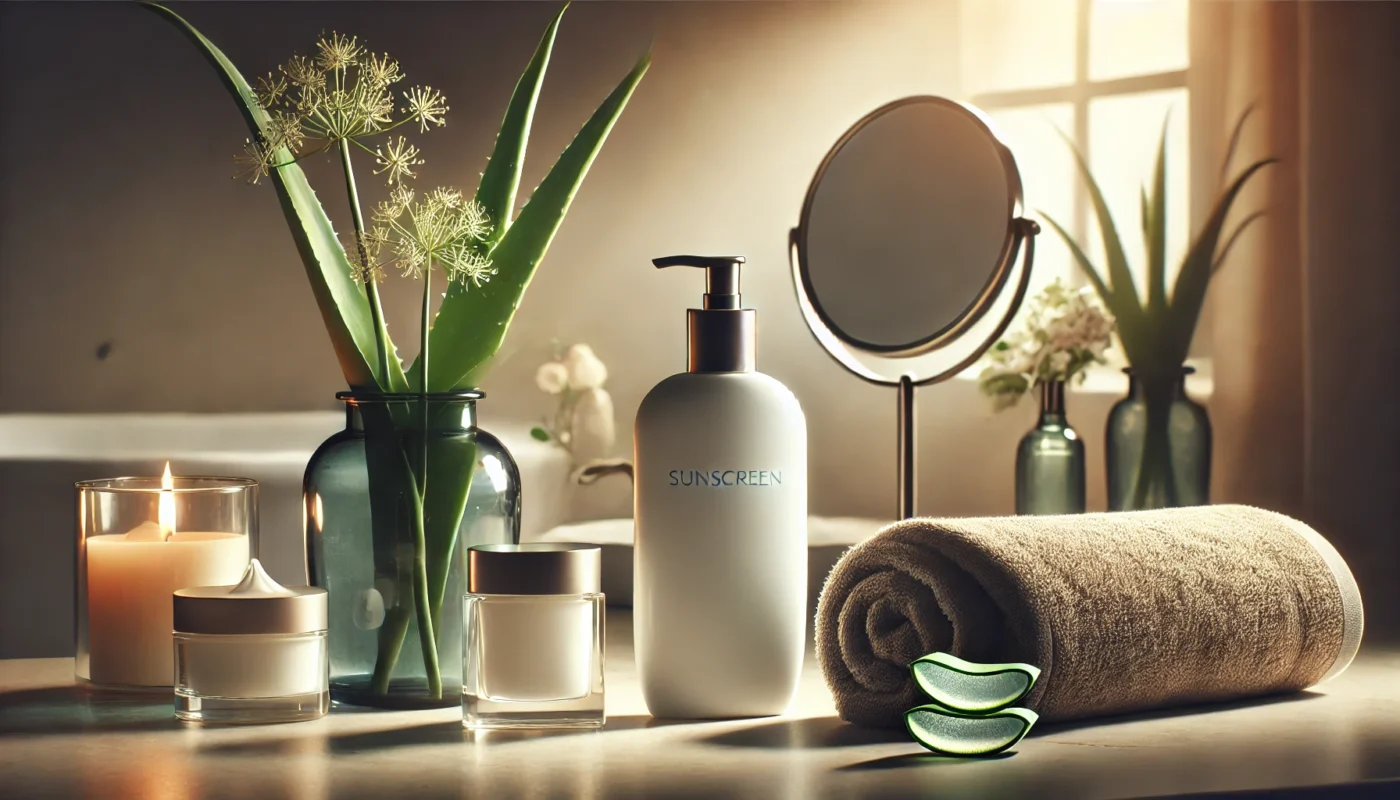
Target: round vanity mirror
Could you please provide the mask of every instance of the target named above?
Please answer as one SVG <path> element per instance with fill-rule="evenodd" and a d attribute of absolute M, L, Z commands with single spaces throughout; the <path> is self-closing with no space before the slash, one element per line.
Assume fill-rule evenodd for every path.
<path fill-rule="evenodd" d="M 849 129 L 828 152 L 811 183 L 791 239 L 794 280 L 803 316 L 819 342 L 837 361 L 866 381 L 899 386 L 900 518 L 912 516 L 914 504 L 913 392 L 916 386 L 946 379 L 972 364 L 1000 337 L 1018 308 L 1028 282 L 1035 223 L 1021 217 L 1021 179 L 1012 155 L 979 111 L 944 98 L 920 96 L 895 101 L 872 112 Z M 1017 261 L 1023 243 L 1027 254 Z"/>
<path fill-rule="evenodd" d="M 854 346 L 881 353 L 906 354 L 928 351 L 974 322 L 1004 280 L 1009 262 L 1005 257 L 1014 240 L 1012 221 L 1020 210 L 1021 182 L 1010 154 L 979 116 L 963 106 L 940 98 L 920 97 L 893 102 L 861 120 L 835 145 L 821 165 L 807 195 L 798 231 L 802 262 L 801 278 L 817 312 L 835 335 Z"/>

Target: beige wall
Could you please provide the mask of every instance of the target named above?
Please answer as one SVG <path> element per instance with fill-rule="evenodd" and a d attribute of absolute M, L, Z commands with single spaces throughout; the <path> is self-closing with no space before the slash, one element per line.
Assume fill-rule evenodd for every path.
<path fill-rule="evenodd" d="M 811 432 L 814 512 L 883 515 L 893 503 L 893 394 L 853 379 L 819 350 L 803 326 L 792 297 L 784 244 L 813 168 L 844 127 L 878 104 L 911 93 L 957 93 L 954 0 L 843 2 L 577 3 L 567 16 L 541 104 L 526 184 L 532 186 L 592 108 L 645 48 L 654 42 L 655 64 L 593 170 L 517 318 L 497 370 L 488 381 L 487 417 L 536 417 L 548 407 L 530 377 L 554 340 L 590 342 L 611 366 L 620 425 L 626 430 L 646 389 L 684 364 L 684 308 L 698 299 L 698 277 L 654 272 L 647 259 L 675 252 L 739 252 L 750 256 L 745 295 L 761 312 L 760 365 L 793 388 L 807 410 Z M 265 410 L 330 407 L 342 382 L 271 190 L 232 182 L 230 158 L 244 136 L 240 119 L 206 64 L 171 28 L 129 4 L 0 4 L 0 411 Z M 1308 289 L 1308 508 L 1354 563 L 1374 564 L 1372 582 L 1382 582 L 1395 565 L 1393 522 L 1400 436 L 1391 410 L 1396 359 L 1394 254 L 1396 102 L 1385 76 L 1397 74 L 1394 3 L 1318 4 L 1309 30 L 1312 58 L 1343 78 L 1308 88 L 1310 153 Z M 193 4 L 183 10 L 251 74 L 271 68 L 326 27 L 356 32 L 398 55 L 414 79 L 442 87 L 452 103 L 450 127 L 421 138 L 432 179 L 470 186 L 479 172 L 513 81 L 553 9 L 550 3 Z M 1030 423 L 1028 409 L 993 418 L 967 382 L 954 382 L 921 392 L 921 512 L 947 515 L 1009 512 L 1014 442 Z M 1090 450 L 1091 508 L 1102 505 L 1101 435 L 1107 398 L 1078 396 L 1070 411 Z M 416 287 L 395 283 L 388 299 L 405 352 L 410 352 Z M 625 511 L 625 489 L 615 485 L 584 494 L 584 517 Z M 345 219 L 331 164 L 311 164 L 310 171 L 335 217 Z"/>
<path fill-rule="evenodd" d="M 272 192 L 230 181 L 231 157 L 246 135 L 234 106 L 194 49 L 164 23 L 133 6 L 4 6 L 3 200 L 3 357 L 0 361 L 0 410 L 240 410 L 326 407 L 341 382 Z M 939 46 L 939 5 L 915 1 L 871 3 L 582 3 L 567 14 L 537 118 L 525 187 L 533 185 L 601 98 L 654 39 L 655 65 L 591 174 L 512 331 L 503 368 L 488 386 L 503 404 L 536 400 L 525 377 L 553 338 L 586 339 L 615 360 L 619 400 L 630 398 L 677 363 L 675 328 L 698 293 L 695 283 L 652 273 L 647 258 L 680 250 L 737 250 L 751 255 L 750 298 L 768 307 L 765 346 L 771 368 L 800 332 L 788 296 L 783 243 L 812 167 L 843 127 L 873 105 L 909 92 L 949 90 L 952 58 Z M 462 3 L 458 4 L 201 4 L 183 10 L 251 76 L 271 68 L 295 48 L 307 49 L 321 28 L 352 30 L 400 57 L 412 79 L 443 88 L 452 105 L 449 128 L 421 137 L 430 180 L 470 187 L 482 167 L 509 91 L 555 6 L 547 3 Z M 388 287 L 390 314 L 406 352 L 411 352 L 418 290 L 401 280 Z M 312 163 L 308 167 L 329 211 L 345 226 L 344 194 L 331 163 Z M 107 360 L 95 357 L 102 343 L 111 343 Z"/>
<path fill-rule="evenodd" d="M 884 515 L 893 504 L 894 395 L 847 375 L 817 347 L 798 315 L 788 273 L 786 242 L 814 167 L 844 129 L 870 109 L 905 94 L 956 94 L 955 3 L 924 0 L 846 2 L 578 3 L 567 13 L 537 116 L 525 186 L 533 186 L 602 96 L 651 43 L 655 64 L 595 165 L 518 315 L 488 389 L 487 415 L 533 418 L 547 411 L 531 375 L 554 341 L 589 341 L 611 367 L 620 427 L 627 429 L 646 390 L 684 365 L 684 308 L 699 301 L 699 276 L 655 272 L 649 258 L 677 252 L 738 252 L 749 256 L 744 297 L 760 310 L 760 367 L 790 385 L 806 407 L 812 432 L 815 512 Z M 230 181 L 232 155 L 245 136 L 240 118 L 210 70 L 187 42 L 153 16 L 127 5 L 40 6 L 0 5 L 5 74 L 4 93 L 0 140 L 0 411 L 262 410 L 330 407 L 341 380 L 271 189 Z M 455 3 L 447 4 L 196 4 L 182 10 L 249 75 L 266 71 L 325 28 L 351 31 L 400 57 L 411 79 L 441 87 L 452 105 L 448 128 L 418 138 L 429 161 L 423 173 L 434 181 L 474 185 L 515 78 L 554 8 L 550 3 Z M 1013 444 L 1030 422 L 1026 414 L 994 419 L 966 382 L 929 389 L 921 395 L 924 511 L 992 514 L 1010 510 Z M 399 280 L 387 288 L 389 311 L 404 353 L 412 353 L 417 286 Z M 346 220 L 333 164 L 315 162 L 307 168 L 333 218 Z M 585 517 L 626 509 L 626 489 L 612 485 L 584 495 Z M 1097 399 L 1077 416 L 1094 450 L 1106 402 Z"/>

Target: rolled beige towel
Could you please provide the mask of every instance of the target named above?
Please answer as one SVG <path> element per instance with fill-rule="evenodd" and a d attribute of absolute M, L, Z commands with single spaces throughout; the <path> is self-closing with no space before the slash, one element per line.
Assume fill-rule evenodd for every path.
<path fill-rule="evenodd" d="M 1299 690 L 1337 675 L 1350 663 L 1360 645 L 1363 623 L 1360 593 L 1344 561 L 1323 537 L 1303 523 L 1279 514 L 1245 506 L 1209 506 L 1146 512 L 943 520 L 917 519 L 896 523 L 846 553 L 832 570 L 822 592 L 816 619 L 817 656 L 843 720 L 877 728 L 901 726 L 903 712 L 922 702 L 906 665 L 917 657 L 940 650 L 977 662 L 1027 662 L 1040 667 L 1043 675 L 1025 702 L 1046 722 Z"/>

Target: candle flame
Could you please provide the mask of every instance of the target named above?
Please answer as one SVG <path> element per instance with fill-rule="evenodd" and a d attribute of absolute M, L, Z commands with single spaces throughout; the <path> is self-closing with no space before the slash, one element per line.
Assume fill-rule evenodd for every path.
<path fill-rule="evenodd" d="M 162 540 L 167 540 L 176 532 L 175 521 L 175 501 L 173 491 L 174 487 L 170 464 L 167 461 L 161 481 L 161 490 L 158 507 L 158 522 Z"/>

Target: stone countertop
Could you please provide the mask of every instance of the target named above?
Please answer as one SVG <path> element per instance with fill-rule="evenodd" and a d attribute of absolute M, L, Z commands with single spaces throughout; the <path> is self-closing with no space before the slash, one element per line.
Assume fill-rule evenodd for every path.
<path fill-rule="evenodd" d="M 728 797 L 732 798 L 959 797 L 1112 798 L 1255 790 L 1272 797 L 1400 797 L 1400 651 L 1367 650 L 1342 677 L 1313 691 L 1257 701 L 1038 728 L 1009 755 L 987 760 L 946 759 L 927 754 L 898 732 L 867 731 L 840 723 L 810 652 L 792 713 L 782 718 L 701 722 L 656 721 L 646 714 L 632 657 L 630 615 L 615 610 L 608 616 L 607 727 L 596 732 L 465 732 L 458 709 L 417 712 L 372 712 L 340 707 L 319 721 L 275 726 L 206 728 L 177 724 L 167 698 L 90 696 L 72 681 L 72 659 L 0 660 L 0 796 L 178 800 L 229 797 L 284 798 L 550 797 L 595 800 L 602 798 Z"/>

